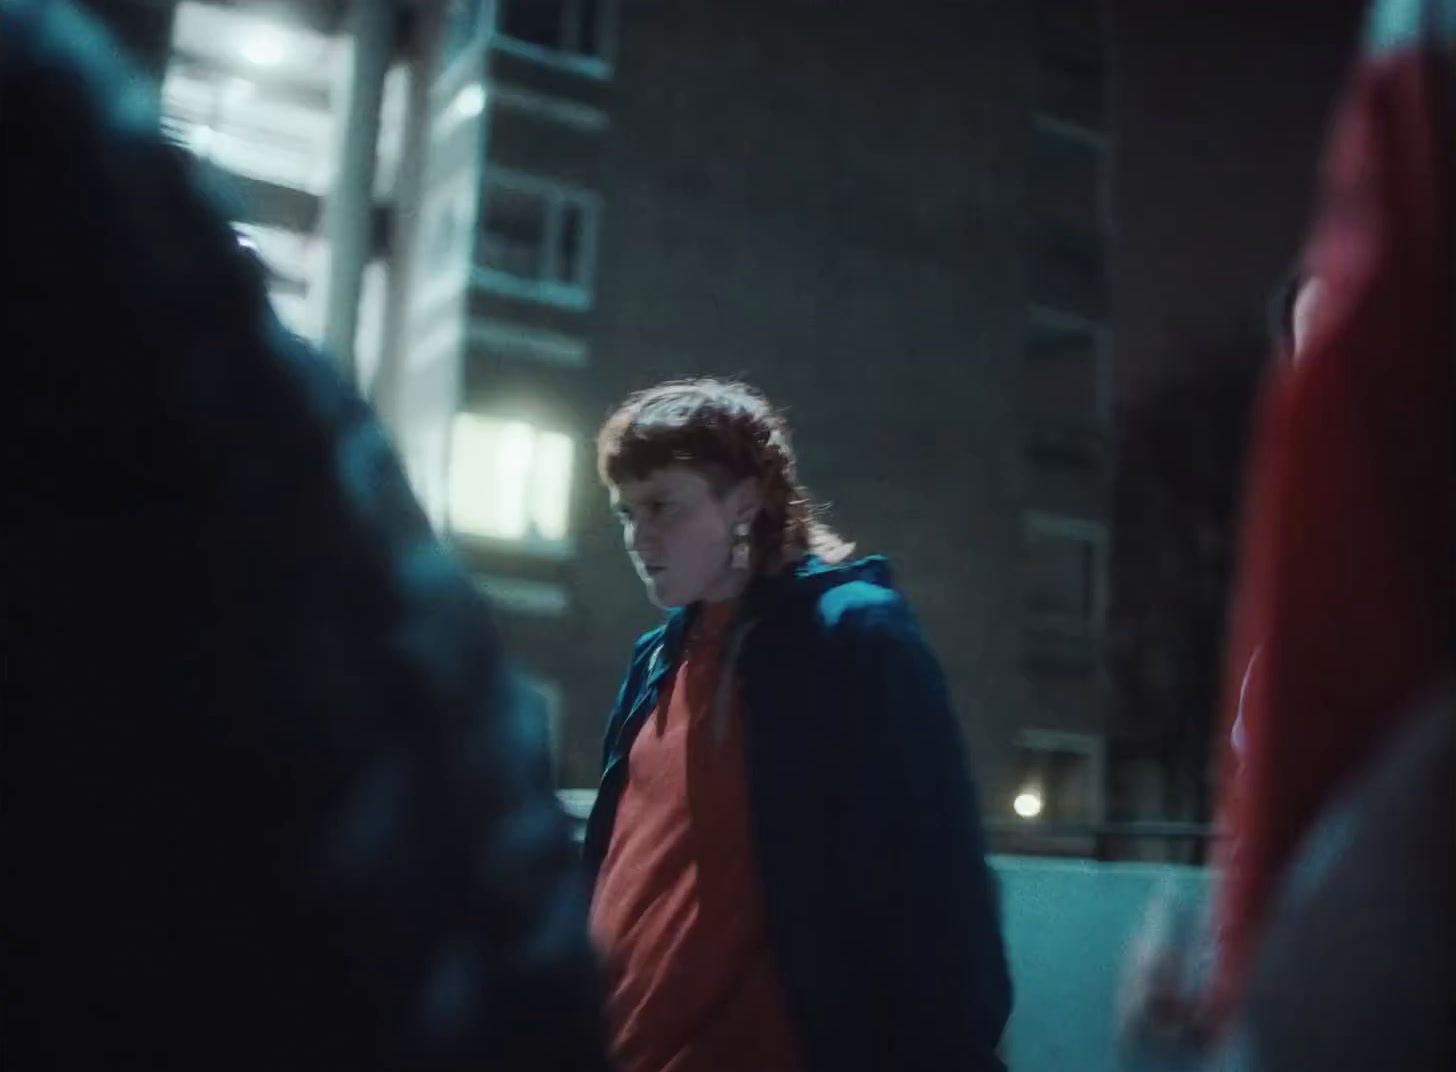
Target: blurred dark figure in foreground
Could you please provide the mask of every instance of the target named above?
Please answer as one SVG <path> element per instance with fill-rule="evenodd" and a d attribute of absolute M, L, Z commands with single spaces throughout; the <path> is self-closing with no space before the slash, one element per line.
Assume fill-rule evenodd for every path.
<path fill-rule="evenodd" d="M 328 364 L 281 328 L 268 308 L 260 266 L 238 243 L 184 155 L 159 137 L 156 110 L 108 42 L 65 3 L 0 0 L 0 242 L 7 264 L 0 323 L 12 407 L 6 437 L 4 596 L 5 1051 L 7 1068 L 290 1069 L 601 1068 L 599 1002 L 574 849 L 547 780 L 545 728 L 519 713 L 485 606 L 430 531 L 373 416 Z"/>
<path fill-rule="evenodd" d="M 1253 454 L 1241 574 L 1227 667 L 1229 746 L 1222 814 L 1231 834 L 1225 855 L 1213 984 L 1203 993 L 1169 993 L 1154 953 L 1144 953 L 1143 991 L 1132 999 L 1133 1026 L 1151 1010 L 1206 1040 L 1234 1020 L 1238 1068 L 1438 1068 L 1454 1058 L 1452 899 L 1456 833 L 1451 785 L 1456 625 L 1456 93 L 1456 2 L 1377 0 L 1371 10 L 1367 40 L 1333 130 L 1324 169 L 1322 210 L 1303 260 L 1310 286 L 1289 310 L 1305 339 L 1267 385 Z"/>

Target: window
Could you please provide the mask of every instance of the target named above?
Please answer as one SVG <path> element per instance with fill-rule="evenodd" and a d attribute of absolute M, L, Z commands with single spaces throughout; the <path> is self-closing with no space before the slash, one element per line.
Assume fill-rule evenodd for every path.
<path fill-rule="evenodd" d="M 196 3 L 178 4 L 173 31 L 173 55 L 162 88 L 163 123 L 168 132 L 197 155 L 234 174 L 319 195 L 327 189 L 336 166 L 336 74 L 348 61 L 349 45 L 296 27 L 279 26 L 254 16 Z"/>
<path fill-rule="evenodd" d="M 1061 474 L 1091 476 L 1100 473 L 1100 461 L 1096 448 L 1089 440 L 1047 432 L 1038 433 L 1024 448 L 1024 457 L 1034 471 L 1050 474 Z"/>
<path fill-rule="evenodd" d="M 547 196 L 506 187 L 497 187 L 489 191 L 485 202 L 478 262 L 481 266 L 526 280 L 550 279 L 546 267 L 548 219 L 550 206 Z"/>
<path fill-rule="evenodd" d="M 1105 77 L 1100 63 L 1093 59 L 1073 56 L 1042 57 L 1038 70 L 1038 87 L 1036 99 L 1038 110 L 1064 122 L 1092 130 L 1102 130 L 1106 110 L 1105 95 Z"/>
<path fill-rule="evenodd" d="M 1030 171 L 1030 192 L 1034 209 L 1041 218 L 1091 230 L 1103 228 L 1102 183 L 1104 149 L 1101 138 L 1041 114 L 1034 121 Z"/>
<path fill-rule="evenodd" d="M 1098 673 L 1099 647 L 1094 637 L 1085 632 L 1069 632 L 1061 625 L 1048 628 L 1031 623 L 1023 631 L 1020 667 L 1027 679 L 1039 682 L 1085 683 L 1096 678 Z"/>
<path fill-rule="evenodd" d="M 555 271 L 563 281 L 578 281 L 582 276 L 581 251 L 583 234 L 585 230 L 585 214 L 581 204 L 577 202 L 566 201 L 561 204 L 561 221 L 556 233 L 557 251 Z"/>
<path fill-rule="evenodd" d="M 1103 124 L 1105 83 L 1104 43 L 1099 0 L 1035 0 L 1033 7 L 1034 34 L 1038 59 L 1038 84 L 1037 101 L 1039 110 L 1062 120 L 1092 129 L 1098 128 Z"/>
<path fill-rule="evenodd" d="M 1032 242 L 1030 288 L 1034 301 L 1039 305 L 1064 310 L 1083 318 L 1100 319 L 1106 313 L 1106 243 L 1100 231 L 1085 225 L 1046 220 L 1037 229 Z"/>
<path fill-rule="evenodd" d="M 1036 513 L 1028 516 L 1023 554 L 1023 604 L 1029 628 L 1088 638 L 1100 634 L 1105 617 L 1107 532 L 1101 523 Z"/>
<path fill-rule="evenodd" d="M 483 201 L 476 256 L 477 281 L 486 288 L 533 300 L 579 308 L 590 304 L 596 235 L 597 197 L 592 193 L 539 178 L 498 171 L 488 177 Z"/>
<path fill-rule="evenodd" d="M 508 42 L 524 47 L 541 59 L 574 61 L 584 72 L 595 68 L 594 73 L 605 74 L 612 62 L 611 7 L 609 0 L 502 0 L 498 30 Z"/>
<path fill-rule="evenodd" d="M 449 515 L 452 530 L 463 535 L 518 543 L 528 550 L 554 551 L 567 544 L 569 503 L 574 444 L 568 435 L 542 430 L 522 421 L 466 413 L 456 414 L 452 430 L 449 484 Z"/>
<path fill-rule="evenodd" d="M 1064 733 L 1025 729 L 1017 739 L 1017 779 L 1012 809 L 1021 819 L 1055 823 L 1097 823 L 1103 818 L 1105 750 L 1102 738 L 1096 734 Z"/>
<path fill-rule="evenodd" d="M 1043 309 L 1032 309 L 1024 326 L 1022 371 L 1024 410 L 1033 423 L 1045 426 L 1083 429 L 1105 421 L 1107 404 L 1102 377 L 1101 357 L 1103 347 L 1100 328 L 1093 322 Z"/>
<path fill-rule="evenodd" d="M 331 115 L 272 95 L 254 82 L 185 64 L 172 64 L 163 85 L 164 129 L 196 156 L 236 175 L 321 195 L 329 183 L 334 165 Z"/>
<path fill-rule="evenodd" d="M 1039 618 L 1053 618 L 1069 623 L 1079 631 L 1090 621 L 1092 612 L 1093 573 L 1095 564 L 1095 549 L 1091 541 L 1083 539 L 1050 539 L 1043 537 L 1031 539 L 1026 550 L 1027 583 L 1024 604 L 1028 611 Z"/>

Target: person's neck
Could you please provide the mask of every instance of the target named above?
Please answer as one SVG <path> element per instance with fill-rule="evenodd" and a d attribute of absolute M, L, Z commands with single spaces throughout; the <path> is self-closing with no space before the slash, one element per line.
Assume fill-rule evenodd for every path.
<path fill-rule="evenodd" d="M 704 604 L 719 604 L 731 602 L 739 598 L 747 587 L 751 574 L 746 570 L 730 569 L 727 573 L 705 591 L 701 599 Z"/>

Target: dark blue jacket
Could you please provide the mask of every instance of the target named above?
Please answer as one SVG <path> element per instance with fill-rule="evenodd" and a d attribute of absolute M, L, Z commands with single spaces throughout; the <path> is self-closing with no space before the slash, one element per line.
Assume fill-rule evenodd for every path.
<path fill-rule="evenodd" d="M 489 612 L 464 568 L 433 536 L 380 425 L 331 363 L 283 330 L 269 308 L 262 267 L 244 252 L 188 157 L 164 143 L 147 85 L 89 20 L 57 0 L 0 0 L 0 251 L 23 266 L 0 292 L 0 337 L 12 403 L 0 432 L 7 457 L 24 459 L 0 480 L 3 724 L 5 1068 L 134 1068 L 157 1072 L 399 1072 L 604 1070 L 599 989 L 575 844 L 552 792 L 545 725 L 519 706 Z"/>
<path fill-rule="evenodd" d="M 825 1072 L 884 1070 L 975 1072 L 1002 1067 L 994 1053 L 1011 1006 L 1011 988 L 1000 934 L 994 881 L 984 860 L 978 804 L 942 672 L 907 604 L 891 585 L 887 563 L 877 557 L 835 567 L 811 558 L 783 577 L 759 582 L 745 595 L 736 655 L 746 728 L 747 769 L 769 936 L 807 1066 Z M 593 880 L 609 844 L 634 738 L 677 664 L 693 610 L 687 608 L 639 640 L 606 734 L 603 779 L 586 834 L 585 859 Z"/>

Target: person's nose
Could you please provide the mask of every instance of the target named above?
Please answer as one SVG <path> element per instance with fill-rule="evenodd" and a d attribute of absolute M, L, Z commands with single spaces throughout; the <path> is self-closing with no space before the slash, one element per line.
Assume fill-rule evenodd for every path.
<path fill-rule="evenodd" d="M 645 559 L 650 559 L 657 546 L 657 542 L 650 526 L 643 524 L 639 521 L 634 520 L 624 523 L 624 538 L 628 550 Z"/>

